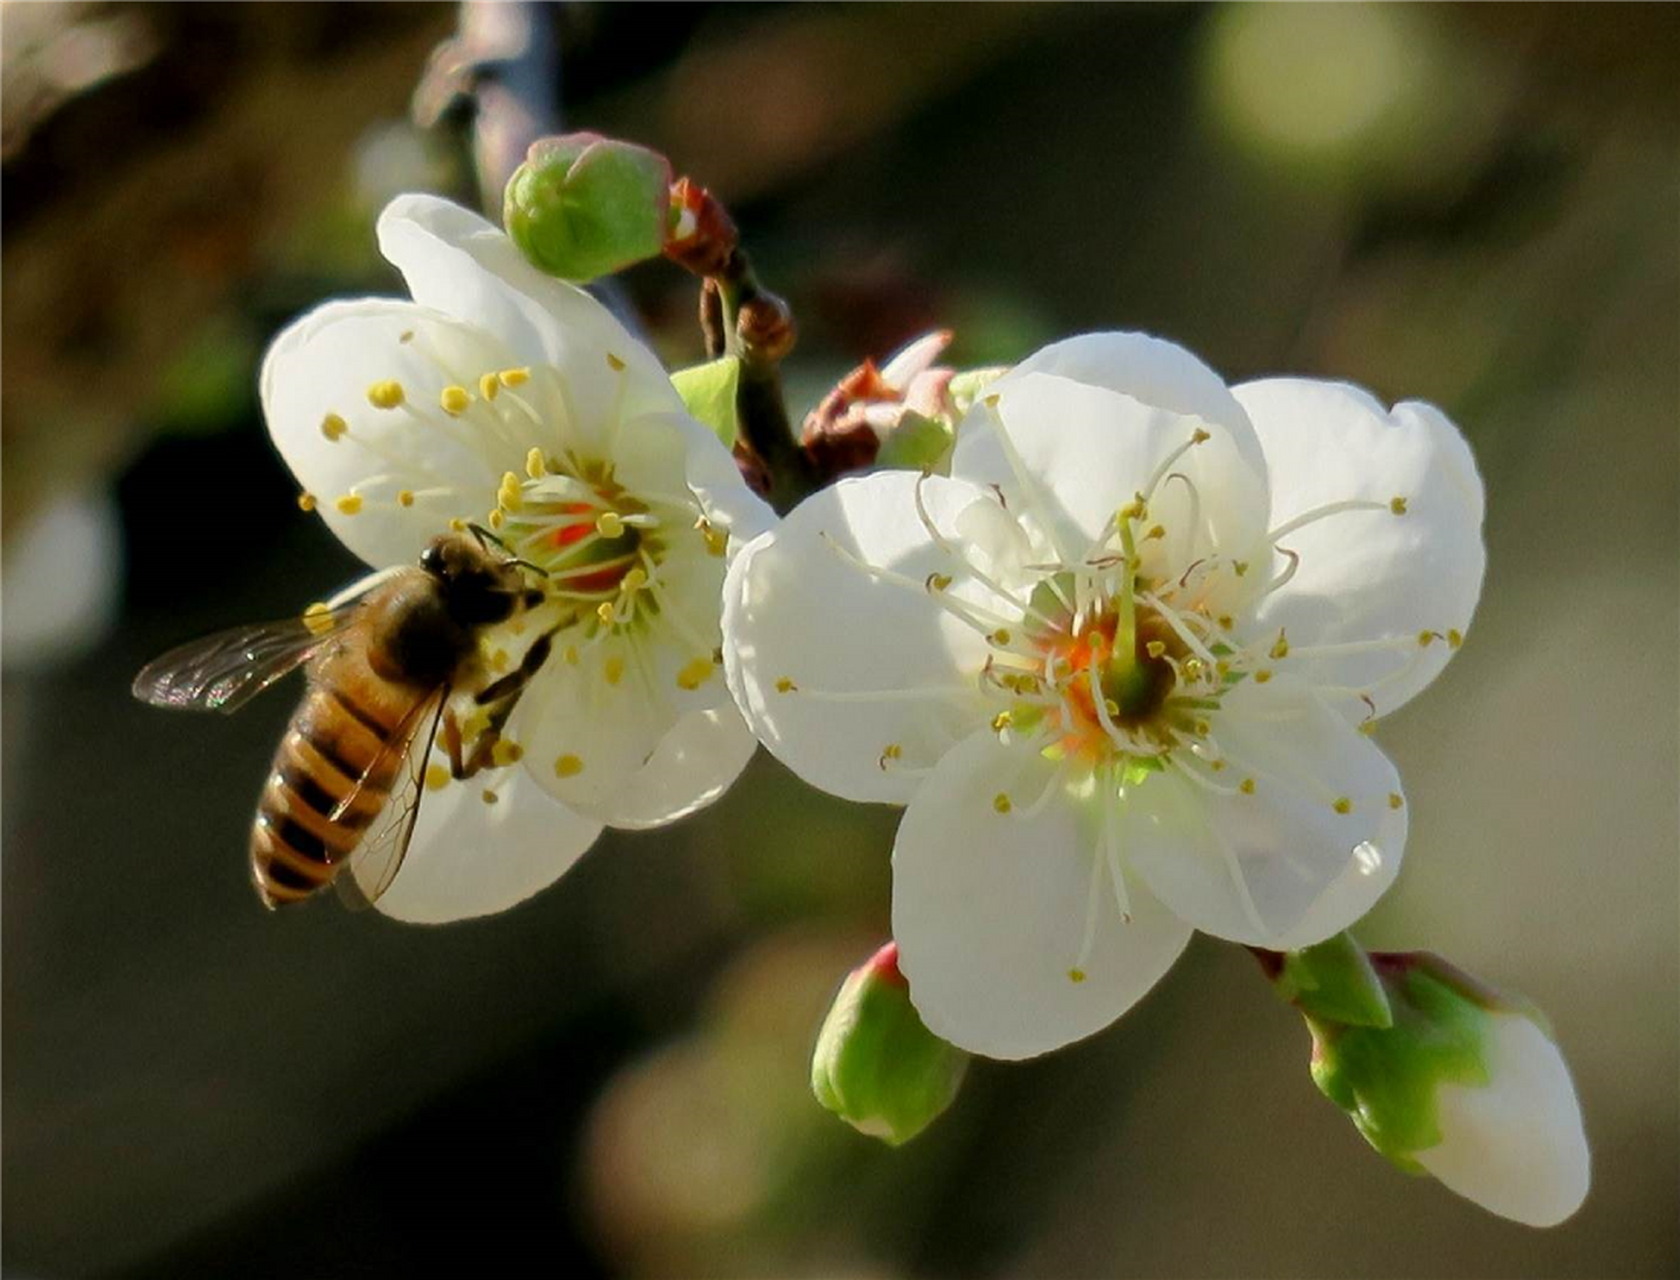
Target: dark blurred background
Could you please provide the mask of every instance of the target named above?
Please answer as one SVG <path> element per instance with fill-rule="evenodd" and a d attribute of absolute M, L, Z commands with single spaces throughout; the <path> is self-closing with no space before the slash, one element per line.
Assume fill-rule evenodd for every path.
<path fill-rule="evenodd" d="M 1090 1042 L 1025 1066 L 979 1064 L 954 1112 L 896 1154 L 835 1123 L 808 1098 L 806 1056 L 833 985 L 885 933 L 892 812 L 832 802 L 762 760 L 703 818 L 648 836 L 608 836 L 562 884 L 505 916 L 433 931 L 319 907 L 268 917 L 247 886 L 243 848 L 255 793 L 292 699 L 279 693 L 233 720 L 173 718 L 130 702 L 127 682 L 146 658 L 200 631 L 288 611 L 344 582 L 356 566 L 294 498 L 259 422 L 254 367 L 275 327 L 328 294 L 398 291 L 372 246 L 371 220 L 390 193 L 421 187 L 476 200 L 467 119 L 418 129 L 409 98 L 460 15 L 447 5 L 6 3 L 3 21 L 4 1267 L 10 1277 L 517 1274 L 878 1278 L 968 1276 L 1672 1276 L 1680 1266 L 1676 657 L 1680 412 L 1680 11 L 1668 6 L 569 6 L 549 16 L 567 126 L 623 133 L 660 148 L 731 204 L 768 283 L 793 301 L 804 335 L 790 373 L 799 412 L 850 365 L 939 323 L 957 328 L 959 364 L 998 362 L 1080 328 L 1142 327 L 1185 342 L 1233 380 L 1275 371 L 1333 376 L 1444 405 L 1472 439 L 1489 484 L 1488 585 L 1470 642 L 1434 690 L 1383 726 L 1416 807 L 1406 872 L 1360 934 L 1373 947 L 1429 946 L 1543 1004 L 1574 1067 L 1595 1158 L 1595 1188 L 1578 1217 L 1551 1233 L 1511 1225 L 1383 1163 L 1310 1085 L 1305 1032 L 1237 951 L 1202 939 L 1143 1005 Z M 691 280 L 657 265 L 631 273 L 625 294 L 670 362 L 699 359 Z"/>

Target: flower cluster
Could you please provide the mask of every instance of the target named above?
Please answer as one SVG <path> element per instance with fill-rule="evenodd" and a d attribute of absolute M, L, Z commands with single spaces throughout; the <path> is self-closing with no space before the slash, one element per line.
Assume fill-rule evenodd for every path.
<path fill-rule="evenodd" d="M 1196 929 L 1255 949 L 1314 1034 L 1314 1078 L 1380 1151 L 1513 1218 L 1544 1225 L 1572 1213 L 1587 1189 L 1586 1145 L 1568 1073 L 1540 1022 L 1428 956 L 1369 957 L 1342 934 L 1396 878 L 1409 826 L 1404 788 L 1370 730 L 1438 676 L 1467 633 L 1484 574 L 1482 483 L 1464 438 L 1435 407 L 1410 401 L 1388 408 L 1351 385 L 1281 377 L 1231 387 L 1182 347 L 1137 333 L 1094 333 L 1050 345 L 1008 371 L 959 375 L 935 365 L 950 335 L 930 334 L 880 370 L 865 363 L 806 420 L 806 459 L 820 470 L 877 468 L 817 490 L 777 524 L 715 434 L 693 417 L 657 360 L 593 298 L 537 269 L 493 226 L 448 202 L 409 195 L 385 210 L 378 237 L 414 297 L 330 303 L 292 324 L 268 353 L 261 390 L 274 441 L 305 489 L 300 500 L 376 571 L 410 563 L 440 531 L 480 526 L 533 574 L 530 606 L 482 636 L 481 668 L 528 678 L 505 721 L 465 704 L 459 731 L 490 767 L 465 781 L 433 758 L 412 853 L 380 908 L 407 920 L 446 920 L 510 907 L 562 874 L 604 828 L 669 823 L 722 794 L 760 741 L 811 785 L 848 799 L 906 806 L 893 851 L 893 943 L 849 978 L 822 1035 L 812 1077 L 820 1101 L 864 1131 L 904 1141 L 951 1103 L 969 1053 L 1024 1059 L 1094 1033 L 1124 1012 L 1168 970 Z M 666 169 L 588 140 L 544 155 L 515 218 L 527 253 L 550 207 L 603 183 L 660 209 Z M 573 210 L 552 250 L 568 261 L 647 256 L 667 232 L 657 218 L 631 253 Z"/>

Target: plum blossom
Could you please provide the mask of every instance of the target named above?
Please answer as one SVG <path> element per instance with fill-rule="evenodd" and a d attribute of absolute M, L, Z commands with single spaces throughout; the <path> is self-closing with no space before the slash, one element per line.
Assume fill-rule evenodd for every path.
<path fill-rule="evenodd" d="M 1351 385 L 1279 377 L 1231 388 L 1185 349 L 1141 334 L 1097 333 L 1050 345 L 994 382 L 961 422 L 947 477 L 885 470 L 819 491 L 740 553 L 725 582 L 724 629 L 728 682 L 756 735 L 807 782 L 846 798 L 908 805 L 894 845 L 893 932 L 915 1005 L 931 1030 L 965 1049 L 1003 1059 L 1039 1054 L 1105 1027 L 1154 985 L 1196 930 L 1280 950 L 1324 940 L 1363 915 L 1396 877 L 1408 821 L 1399 775 L 1367 731 L 1437 676 L 1466 633 L 1483 578 L 1482 486 L 1465 440 L 1437 408 L 1411 401 L 1389 410 Z"/>
<path fill-rule="evenodd" d="M 479 655 L 489 676 L 514 671 L 539 642 L 547 651 L 504 725 L 493 725 L 468 701 L 460 709 L 467 742 L 497 730 L 490 769 L 457 783 L 434 748 L 415 835 L 404 868 L 378 906 L 399 918 L 434 921 L 486 913 L 517 903 L 564 872 L 606 827 L 647 827 L 671 821 L 717 798 L 739 773 L 754 746 L 720 679 L 720 587 L 731 546 L 767 526 L 770 512 L 744 485 L 726 449 L 686 412 L 658 361 L 593 298 L 530 267 L 504 234 L 470 211 L 436 198 L 411 195 L 394 199 L 378 221 L 380 250 L 405 276 L 414 300 L 369 298 L 328 303 L 295 321 L 272 345 L 261 373 L 262 402 L 275 445 L 305 490 L 299 504 L 318 511 L 346 547 L 378 570 L 413 563 L 432 537 L 477 523 L 529 565 L 542 602 L 486 636 Z"/>

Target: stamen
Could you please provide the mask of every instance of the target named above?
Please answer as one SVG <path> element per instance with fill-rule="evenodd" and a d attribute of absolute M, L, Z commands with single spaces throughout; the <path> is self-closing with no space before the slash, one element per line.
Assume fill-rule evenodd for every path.
<path fill-rule="evenodd" d="M 1146 503 L 1152 498 L 1156 488 L 1165 478 L 1174 464 L 1192 448 L 1211 439 L 1211 434 L 1203 428 L 1197 427 L 1194 431 L 1189 440 L 1174 450 L 1159 464 L 1142 493 L 1141 500 Z"/>
<path fill-rule="evenodd" d="M 336 498 L 334 504 L 338 511 L 347 516 L 356 515 L 363 507 L 363 498 L 359 495 L 352 492 Z"/>
<path fill-rule="evenodd" d="M 471 403 L 471 397 L 466 388 L 456 384 L 450 384 L 442 388 L 439 398 L 440 407 L 451 416 L 458 416 L 466 411 Z"/>
<path fill-rule="evenodd" d="M 1403 515 L 1407 509 L 1405 499 L 1397 497 L 1388 502 L 1355 499 L 1343 500 L 1312 509 L 1290 520 L 1267 534 L 1267 541 L 1274 544 L 1280 539 L 1305 526 L 1338 514 L 1357 511 L 1388 511 L 1396 515 Z"/>
<path fill-rule="evenodd" d="M 348 425 L 345 419 L 338 414 L 329 412 L 323 418 L 320 425 L 321 434 L 330 442 L 335 442 L 348 431 Z"/>
<path fill-rule="evenodd" d="M 384 410 L 396 409 L 404 403 L 405 393 L 401 384 L 394 380 L 382 380 L 369 385 L 366 393 L 368 401 L 375 407 Z"/>
<path fill-rule="evenodd" d="M 554 771 L 559 778 L 568 778 L 575 777 L 583 771 L 584 763 L 580 757 L 571 753 L 559 755 L 554 764 Z"/>

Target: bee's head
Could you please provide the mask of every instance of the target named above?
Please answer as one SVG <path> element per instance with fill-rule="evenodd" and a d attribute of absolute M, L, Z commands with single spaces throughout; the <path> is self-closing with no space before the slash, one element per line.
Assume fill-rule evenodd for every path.
<path fill-rule="evenodd" d="M 451 614 L 459 621 L 467 625 L 500 621 L 510 616 L 528 594 L 518 562 L 494 557 L 480 541 L 469 533 L 452 533 L 433 538 L 420 557 L 420 567 L 439 581 Z"/>

